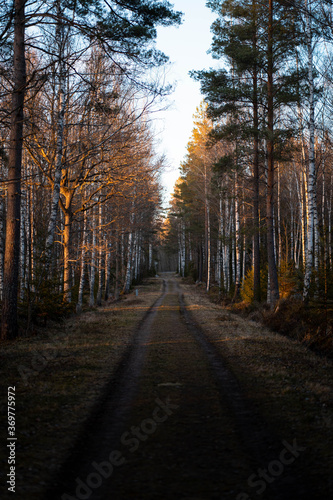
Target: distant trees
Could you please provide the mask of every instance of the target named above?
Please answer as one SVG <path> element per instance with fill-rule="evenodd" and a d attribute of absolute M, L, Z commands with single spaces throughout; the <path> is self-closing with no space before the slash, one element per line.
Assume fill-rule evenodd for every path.
<path fill-rule="evenodd" d="M 0 266 L 3 303 L 1 322 L 2 340 L 18 336 L 17 297 L 27 301 L 30 317 L 34 306 L 41 302 L 41 294 L 62 293 L 65 302 L 70 302 L 78 271 L 77 266 L 81 258 L 79 309 L 81 308 L 85 269 L 89 253 L 90 302 L 95 303 L 95 274 L 98 274 L 97 303 L 101 301 L 105 270 L 105 295 L 109 294 L 113 257 L 117 265 L 117 287 L 123 278 L 124 248 L 133 228 L 128 232 L 127 224 L 133 227 L 134 221 L 117 224 L 117 203 L 124 199 L 129 200 L 122 217 L 133 208 L 133 185 L 137 182 L 143 204 L 146 194 L 141 192 L 140 182 L 152 200 L 158 201 L 159 191 L 156 175 L 161 163 L 153 159 L 153 145 L 148 126 L 148 109 L 154 98 L 163 96 L 167 90 L 145 74 L 146 70 L 163 64 L 168 58 L 153 47 L 157 25 L 170 25 L 180 22 L 180 13 L 174 12 L 168 2 L 100 2 L 96 0 L 71 3 L 58 0 L 51 5 L 37 2 L 26 7 L 24 2 L 17 0 L 12 10 L 5 3 L 0 21 L 1 34 L 2 66 L 12 68 L 7 77 L 2 70 L 2 103 L 11 121 L 2 121 L 2 179 L 7 176 L 3 212 L 6 227 L 4 269 Z M 143 250 L 145 231 L 153 231 L 154 213 L 150 208 L 149 213 L 142 209 L 149 221 L 136 222 L 135 228 L 141 226 L 140 231 L 135 233 L 130 261 L 129 283 L 140 276 L 146 257 Z M 9 111 L 6 91 L 12 86 L 12 103 Z M 111 249 L 111 242 L 103 239 L 118 237 L 116 250 Z M 29 73 L 26 80 L 25 65 Z"/>

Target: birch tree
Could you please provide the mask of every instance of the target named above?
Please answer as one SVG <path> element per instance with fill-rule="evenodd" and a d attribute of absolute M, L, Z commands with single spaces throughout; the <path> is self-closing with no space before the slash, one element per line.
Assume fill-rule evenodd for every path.
<path fill-rule="evenodd" d="M 317 251 L 316 246 L 316 237 L 318 230 L 316 188 L 315 147 L 315 113 L 314 90 L 315 92 L 314 79 L 313 50 L 314 50 L 312 31 L 312 0 L 305 0 L 306 34 L 307 61 L 308 71 L 309 101 L 309 146 L 308 151 L 309 160 L 307 186 L 308 213 L 307 222 L 307 250 L 306 257 L 303 296 L 304 300 L 308 302 L 312 271 L 314 264 L 315 255 Z"/>

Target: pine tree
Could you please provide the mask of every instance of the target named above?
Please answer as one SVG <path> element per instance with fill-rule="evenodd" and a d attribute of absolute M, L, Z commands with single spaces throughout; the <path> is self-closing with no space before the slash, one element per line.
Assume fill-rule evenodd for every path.
<path fill-rule="evenodd" d="M 13 19 L 14 23 L 13 60 L 13 85 L 11 109 L 10 141 L 9 146 L 8 171 L 7 205 L 5 250 L 4 263 L 4 279 L 3 302 L 1 322 L 1 339 L 14 338 L 18 335 L 17 310 L 19 267 L 20 233 L 21 201 L 21 178 L 24 110 L 24 101 L 26 82 L 25 39 L 25 0 L 15 0 Z"/>
<path fill-rule="evenodd" d="M 195 72 L 194 76 L 201 81 L 201 88 L 209 105 L 208 112 L 215 120 L 217 138 L 231 130 L 230 121 L 236 125 L 238 132 L 242 130 L 244 141 L 248 137 L 252 137 L 253 212 L 254 296 L 255 300 L 260 300 L 260 257 L 259 234 L 259 140 L 265 138 L 267 145 L 267 203 L 266 212 L 267 234 L 267 249 L 270 272 L 270 286 L 273 303 L 279 298 L 276 264 L 274 253 L 273 216 L 274 198 L 274 146 L 278 135 L 275 130 L 276 117 L 275 113 L 282 105 L 294 103 L 296 94 L 294 91 L 296 83 L 291 57 L 298 42 L 297 25 L 294 18 L 292 5 L 276 0 L 270 0 L 268 16 L 266 6 L 255 0 L 213 0 L 206 3 L 219 17 L 213 24 L 212 29 L 214 36 L 211 50 L 215 58 L 221 58 L 229 64 L 229 70 L 223 69 Z M 228 114 L 230 116 L 227 129 L 225 118 Z"/>

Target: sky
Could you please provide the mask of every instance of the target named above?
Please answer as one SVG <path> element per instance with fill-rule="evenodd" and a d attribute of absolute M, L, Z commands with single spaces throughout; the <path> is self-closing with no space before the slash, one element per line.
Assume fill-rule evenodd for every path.
<path fill-rule="evenodd" d="M 193 116 L 203 97 L 200 93 L 200 84 L 191 79 L 188 73 L 193 70 L 209 69 L 217 64 L 207 52 L 210 47 L 212 38 L 210 27 L 216 17 L 206 6 L 206 0 L 171 0 L 175 10 L 183 12 L 183 23 L 178 27 L 158 28 L 157 48 L 163 51 L 170 59 L 166 74 L 167 82 L 176 84 L 175 90 L 167 101 L 170 105 L 168 109 L 158 113 L 155 128 L 158 132 L 158 152 L 166 155 L 168 166 L 162 177 L 162 182 L 165 187 L 166 194 L 165 198 L 166 202 L 179 175 L 179 167 L 186 154 L 186 146 L 191 136 L 193 125 Z"/>

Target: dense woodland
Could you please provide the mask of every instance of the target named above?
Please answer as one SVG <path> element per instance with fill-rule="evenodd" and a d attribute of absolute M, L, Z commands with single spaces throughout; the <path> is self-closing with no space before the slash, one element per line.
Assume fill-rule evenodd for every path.
<path fill-rule="evenodd" d="M 333 195 L 332 138 L 332 0 L 209 0 L 206 5 L 217 15 L 212 27 L 211 53 L 218 61 L 218 69 L 194 71 L 192 77 L 201 83 L 203 101 L 196 112 L 193 132 L 172 201 L 170 213 L 161 230 L 161 189 L 159 179 L 164 160 L 155 155 L 151 113 L 171 89 L 160 82 L 159 69 L 168 59 L 155 48 L 156 27 L 181 23 L 181 16 L 169 3 L 138 0 L 29 1 L 3 2 L 0 19 L 1 177 L 0 216 L 0 282 L 2 339 L 14 338 L 31 327 L 31 322 L 67 311 L 81 311 L 84 304 L 99 305 L 103 299 L 128 292 L 132 284 L 155 269 L 156 250 L 162 243 L 170 254 L 178 254 L 178 273 L 204 283 L 207 291 L 218 289 L 218 296 L 253 304 L 268 303 L 275 311 L 284 299 L 296 299 L 306 306 L 314 302 L 326 312 L 325 336 L 333 297 L 333 267 L 332 202 Z"/>
<path fill-rule="evenodd" d="M 204 99 L 195 116 L 193 133 L 187 148 L 188 152 L 181 168 L 181 176 L 176 184 L 169 218 L 165 225 L 166 239 L 169 251 L 178 251 L 178 270 L 182 276 L 191 275 L 196 281 L 205 283 L 206 290 L 217 289 L 220 297 L 247 304 L 268 303 L 273 310 L 279 308 L 285 299 L 297 301 L 304 307 L 315 307 L 326 311 L 315 327 L 322 328 L 326 337 L 333 325 L 328 323 L 332 311 L 333 289 L 333 246 L 332 223 L 333 196 L 332 137 L 332 2 L 300 1 L 214 0 L 206 3 L 217 16 L 212 26 L 213 39 L 210 52 L 220 63 L 218 68 L 193 72 L 193 77 L 200 82 Z"/>
<path fill-rule="evenodd" d="M 173 11 L 169 2 L 81 0 L 77 2 L 61 0 L 47 2 L 16 0 L 1 5 L 0 33 L 1 53 L 0 92 L 1 104 L 0 291 L 2 302 L 2 339 L 13 338 L 29 329 L 32 322 L 44 317 L 59 316 L 67 310 L 81 311 L 84 299 L 91 307 L 112 295 L 117 298 L 121 292 L 127 293 L 132 283 L 153 268 L 153 248 L 158 223 L 161 191 L 159 177 L 164 160 L 155 155 L 150 113 L 171 89 L 159 83 L 159 69 L 168 59 L 155 48 L 156 27 L 181 23 L 181 14 Z"/>

